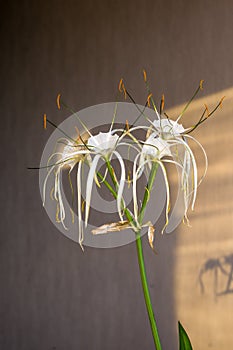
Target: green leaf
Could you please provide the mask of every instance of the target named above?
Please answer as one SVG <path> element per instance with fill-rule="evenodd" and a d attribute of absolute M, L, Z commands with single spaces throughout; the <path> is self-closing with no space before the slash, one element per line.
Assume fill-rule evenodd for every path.
<path fill-rule="evenodd" d="M 188 336 L 185 330 L 181 324 L 182 323 L 178 322 L 179 332 L 179 350 L 192 350 L 192 346 Z"/>

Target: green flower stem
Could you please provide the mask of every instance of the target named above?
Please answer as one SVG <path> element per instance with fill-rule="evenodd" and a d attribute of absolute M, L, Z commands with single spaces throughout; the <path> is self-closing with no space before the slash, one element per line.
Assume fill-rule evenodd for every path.
<path fill-rule="evenodd" d="M 154 315 L 149 289 L 147 279 L 145 266 L 143 252 L 141 237 L 140 232 L 136 232 L 136 243 L 138 260 L 139 266 L 142 285 L 147 311 L 150 323 L 151 329 L 156 350 L 160 350 L 162 349 L 160 341 L 157 327 Z M 138 220 L 140 225 L 142 224 L 147 204 L 150 198 L 150 193 L 152 189 L 156 175 L 158 167 L 158 163 L 153 163 L 152 167 L 148 181 L 145 191 L 141 209 Z"/>
<path fill-rule="evenodd" d="M 145 189 L 144 197 L 143 199 L 142 206 L 140 211 L 138 220 L 140 225 L 142 224 L 146 208 L 148 202 L 150 198 L 150 193 L 152 189 L 156 175 L 158 167 L 158 163 L 153 163 L 151 171 L 149 177 L 147 185 Z"/>
<path fill-rule="evenodd" d="M 131 224 L 132 227 L 136 227 L 137 225 L 132 215 L 129 210 L 125 207 L 124 201 L 122 198 L 121 204 L 122 208 L 127 219 Z M 110 159 L 106 159 L 106 164 L 111 178 L 114 185 L 117 190 L 118 188 L 118 183 L 116 178 L 115 173 L 109 160 Z M 115 199 L 117 198 L 117 192 L 116 194 Z"/>
<path fill-rule="evenodd" d="M 145 302 L 150 323 L 151 329 L 156 350 L 162 350 L 157 327 L 154 315 L 148 284 L 147 279 L 145 266 L 140 231 L 136 232 L 136 243 L 138 260 L 141 279 Z M 142 224 L 147 204 L 150 198 L 150 193 L 152 189 L 156 175 L 158 167 L 158 163 L 153 163 L 152 167 L 144 195 L 141 209 L 140 211 L 138 220 L 140 225 Z M 115 199 L 117 199 L 117 193 L 112 187 L 104 178 L 100 173 L 96 173 L 99 177 L 111 192 Z M 114 172 L 111 165 L 109 161 L 106 162 L 112 180 L 115 187 L 117 189 L 117 184 Z M 133 227 L 135 222 L 130 211 L 126 208 L 124 208 L 124 212 L 127 218 Z"/>
<path fill-rule="evenodd" d="M 146 306 L 149 319 L 152 333 L 155 346 L 156 350 L 160 350 L 162 349 L 160 341 L 157 327 L 155 319 L 149 291 L 146 273 L 142 245 L 140 233 L 139 231 L 136 235 L 136 239 L 137 253 L 139 266 L 142 285 L 144 296 Z"/>
<path fill-rule="evenodd" d="M 109 190 L 115 199 L 117 199 L 117 193 L 112 187 L 106 179 L 104 179 L 103 175 L 101 173 L 97 172 L 97 175 Z M 131 224 L 133 228 L 136 224 L 133 217 L 132 216 L 129 210 L 125 207 L 124 208 L 124 213 L 130 223 L 131 223 Z"/>

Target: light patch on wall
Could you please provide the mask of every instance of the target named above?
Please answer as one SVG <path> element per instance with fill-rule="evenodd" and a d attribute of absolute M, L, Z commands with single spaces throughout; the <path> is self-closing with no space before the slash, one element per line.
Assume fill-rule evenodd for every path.
<path fill-rule="evenodd" d="M 233 196 L 233 140 L 232 136 L 233 122 L 233 88 L 231 88 L 194 101 L 181 122 L 187 127 L 197 121 L 205 104 L 211 109 L 219 101 L 222 96 L 226 96 L 221 109 L 195 131 L 195 135 L 204 147 L 208 155 L 209 165 L 206 177 L 200 186 L 194 213 L 190 213 L 190 217 L 192 228 L 181 225 L 178 230 L 176 243 L 174 272 L 175 276 L 175 296 L 176 318 L 182 321 L 189 333 L 194 349 L 227 349 L 232 348 L 233 342 L 232 324 L 233 316 L 232 312 L 233 308 Z M 169 116 L 177 116 L 183 106 L 177 106 L 168 111 Z M 175 175 L 171 175 L 171 180 L 175 180 Z M 200 173 L 203 166 L 200 164 Z"/>

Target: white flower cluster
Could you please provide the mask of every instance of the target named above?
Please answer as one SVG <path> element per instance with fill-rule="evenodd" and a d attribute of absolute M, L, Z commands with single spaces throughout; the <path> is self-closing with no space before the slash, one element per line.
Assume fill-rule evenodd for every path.
<path fill-rule="evenodd" d="M 181 170 L 180 183 L 183 192 L 185 207 L 185 217 L 187 220 L 187 211 L 190 202 L 193 210 L 198 185 L 197 166 L 193 152 L 188 144 L 188 140 L 191 139 L 197 142 L 204 154 L 207 168 L 207 160 L 205 152 L 201 144 L 188 134 L 190 129 L 186 129 L 178 122 L 179 118 L 175 121 L 168 118 L 162 118 L 156 109 L 156 119 L 150 122 L 149 126 L 126 127 L 125 129 L 113 129 L 113 124 L 108 132 L 100 132 L 96 135 L 92 135 L 88 130 L 88 136 L 84 139 L 73 140 L 64 137 L 62 141 L 65 145 L 62 151 L 54 153 L 50 157 L 49 162 L 56 158 L 56 162 L 50 167 L 44 182 L 43 191 L 43 200 L 45 204 L 46 192 L 46 184 L 49 176 L 54 173 L 54 198 L 57 202 L 57 220 L 67 229 L 65 222 L 66 213 L 64 208 L 61 187 L 61 173 L 64 168 L 69 168 L 69 174 L 77 164 L 77 202 L 79 226 L 79 242 L 81 246 L 84 238 L 82 215 L 83 207 L 81 190 L 83 181 L 82 174 L 82 168 L 84 164 L 88 164 L 89 169 L 86 184 L 85 209 L 85 226 L 88 222 L 91 200 L 91 195 L 94 183 L 99 186 L 106 178 L 106 174 L 102 178 L 98 171 L 98 164 L 101 159 L 106 162 L 106 173 L 110 172 L 114 185 L 114 189 L 116 196 L 117 208 L 121 224 L 117 225 L 113 224 L 115 231 L 119 228 L 129 226 L 125 220 L 125 215 L 124 188 L 126 181 L 126 173 L 124 160 L 118 148 L 123 145 L 136 149 L 137 154 L 133 161 L 132 188 L 134 208 L 132 215 L 132 223 L 131 227 L 135 230 L 139 230 L 144 225 L 139 221 L 140 209 L 140 199 L 137 198 L 137 184 L 145 168 L 151 169 L 153 164 L 158 164 L 161 168 L 165 180 L 167 197 L 166 204 L 166 227 L 168 219 L 170 195 L 169 184 L 165 166 L 167 162 L 175 165 Z M 111 165 L 111 161 L 113 156 L 117 159 L 120 165 L 120 175 L 117 177 Z M 136 129 L 141 129 L 147 132 L 146 138 L 143 140 L 136 139 L 133 134 Z M 100 232 L 109 232 L 101 227 Z M 94 233 L 99 233 L 97 228 Z M 152 232 L 151 226 L 149 231 Z"/>

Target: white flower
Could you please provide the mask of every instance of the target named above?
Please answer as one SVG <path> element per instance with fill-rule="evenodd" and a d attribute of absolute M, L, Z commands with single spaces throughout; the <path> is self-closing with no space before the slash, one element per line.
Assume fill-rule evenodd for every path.
<path fill-rule="evenodd" d="M 179 136 L 185 131 L 184 127 L 176 121 L 166 118 L 163 119 L 159 118 L 159 120 L 154 120 L 152 124 L 154 129 L 165 139 L 168 139 Z"/>
<path fill-rule="evenodd" d="M 197 168 L 196 160 L 187 140 L 190 139 L 197 143 L 203 152 L 205 158 L 206 164 L 204 175 L 205 175 L 207 167 L 207 159 L 206 154 L 201 144 L 191 136 L 185 133 L 186 131 L 191 129 L 186 129 L 178 122 L 179 118 L 175 121 L 168 118 L 161 118 L 157 112 L 158 120 L 151 121 L 151 127 L 148 132 L 153 132 L 147 138 L 142 147 L 134 162 L 133 173 L 133 189 L 134 211 L 135 218 L 138 219 L 138 202 L 136 193 L 137 181 L 143 171 L 145 166 L 147 166 L 151 169 L 152 163 L 157 163 L 161 168 L 164 177 L 166 188 L 167 197 L 166 206 L 166 223 L 164 229 L 168 223 L 168 216 L 170 205 L 170 195 L 169 184 L 166 171 L 164 164 L 169 163 L 176 165 L 177 169 L 181 171 L 181 175 L 179 175 L 179 182 L 183 193 L 185 209 L 184 216 L 188 223 L 187 213 L 188 207 L 192 198 L 192 210 L 196 199 L 197 188 L 202 179 L 198 183 Z M 144 126 L 142 129 L 146 129 Z"/>
<path fill-rule="evenodd" d="M 168 214 L 170 198 L 169 185 L 166 173 L 166 170 L 163 164 L 163 161 L 172 162 L 171 160 L 161 160 L 165 157 L 172 157 L 172 153 L 171 153 L 169 144 L 155 133 L 152 133 L 147 139 L 144 144 L 141 150 L 136 157 L 134 162 L 133 169 L 133 192 L 134 214 L 135 220 L 137 221 L 139 212 L 138 214 L 137 193 L 137 187 L 136 189 L 138 179 L 141 175 L 146 165 L 148 165 L 151 170 L 152 163 L 158 163 L 162 170 L 164 176 L 166 188 L 167 197 L 166 214 L 166 222 L 168 222 Z M 138 159 L 139 157 L 139 165 L 137 166 Z"/>
<path fill-rule="evenodd" d="M 188 207 L 192 196 L 192 202 L 191 206 L 192 210 L 194 209 L 195 199 L 196 201 L 197 188 L 205 175 L 207 170 L 207 158 L 206 153 L 204 149 L 200 143 L 193 137 L 188 134 L 188 133 L 192 128 L 185 129 L 182 124 L 178 123 L 181 117 L 180 115 L 175 122 L 169 118 L 164 119 L 160 117 L 152 123 L 154 129 L 162 139 L 166 140 L 167 144 L 170 149 L 172 156 L 173 160 L 178 166 L 182 170 L 182 174 L 180 184 L 184 194 L 185 213 L 185 217 L 188 223 L 187 214 Z M 197 164 L 193 152 L 188 143 L 188 139 L 194 141 L 200 148 L 204 155 L 205 161 L 205 169 L 204 174 L 198 184 Z"/>
<path fill-rule="evenodd" d="M 164 140 L 155 133 L 152 133 L 147 139 L 142 148 L 141 155 L 142 153 L 142 157 L 145 157 L 153 159 L 157 159 L 159 160 L 165 156 L 170 156 L 171 154 L 169 147 L 166 141 Z"/>
<path fill-rule="evenodd" d="M 93 151 L 104 156 L 107 156 L 111 154 L 114 150 L 117 144 L 119 137 L 118 135 L 113 135 L 112 132 L 102 133 L 101 131 L 100 133 L 94 136 L 92 136 L 89 138 L 87 146 Z"/>
<path fill-rule="evenodd" d="M 84 143 L 79 141 L 72 141 L 65 138 L 58 140 L 58 143 L 66 144 L 61 151 L 53 153 L 50 157 L 48 161 L 48 172 L 45 178 L 43 188 L 43 205 L 45 205 L 46 194 L 46 190 L 47 182 L 49 177 L 53 172 L 55 178 L 53 192 L 54 199 L 57 201 L 57 209 L 56 218 L 57 222 L 61 222 L 64 228 L 67 230 L 65 223 L 65 210 L 62 197 L 61 182 L 61 174 L 63 170 L 68 167 L 69 171 L 68 174 L 70 183 L 71 185 L 70 173 L 78 162 L 77 181 L 79 185 L 78 190 L 78 207 L 79 229 L 79 242 L 82 248 L 83 235 L 83 231 L 81 217 L 81 194 L 80 190 L 81 186 L 81 168 L 82 164 L 88 156 L 90 152 L 86 147 Z M 52 165 L 49 164 L 53 161 Z"/>
<path fill-rule="evenodd" d="M 85 225 L 87 225 L 89 213 L 92 189 L 94 177 L 96 176 L 96 171 L 99 160 L 102 158 L 107 162 L 111 161 L 112 156 L 115 155 L 119 162 L 121 170 L 120 179 L 119 183 L 115 176 L 117 188 L 117 207 L 119 215 L 123 222 L 122 209 L 122 196 L 124 187 L 125 179 L 125 169 L 124 162 L 120 154 L 116 150 L 117 146 L 121 145 L 121 139 L 125 136 L 123 135 L 120 137 L 115 134 L 116 130 L 110 130 L 109 132 L 105 133 L 100 132 L 99 134 L 90 137 L 88 141 L 87 146 L 91 153 L 95 154 L 94 155 L 87 179 L 86 194 L 85 220 Z"/>

